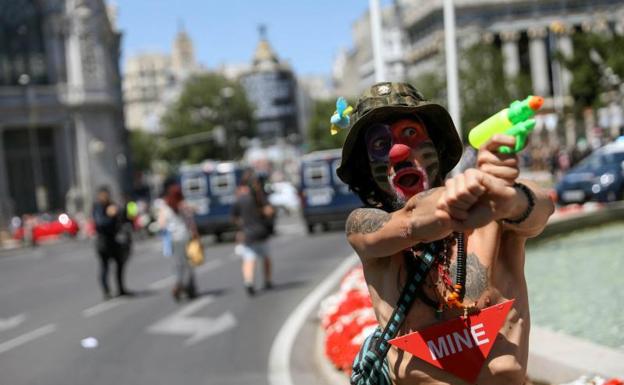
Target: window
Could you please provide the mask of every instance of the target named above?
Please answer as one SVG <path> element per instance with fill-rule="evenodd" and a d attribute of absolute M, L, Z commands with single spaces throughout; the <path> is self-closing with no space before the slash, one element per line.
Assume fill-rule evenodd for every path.
<path fill-rule="evenodd" d="M 213 174 L 210 178 L 210 184 L 212 195 L 222 195 L 233 194 L 235 187 L 235 177 L 234 173 L 229 173 L 225 174 Z"/>
<path fill-rule="evenodd" d="M 317 163 L 315 164 L 311 164 L 304 166 L 303 172 L 303 176 L 305 185 L 309 187 L 318 186 L 323 186 L 329 184 L 329 172 L 327 165 L 323 163 Z"/>
<path fill-rule="evenodd" d="M 40 11 L 34 0 L 26 1 L 0 0 L 0 85 L 18 85 L 20 77 L 25 74 L 29 76 L 29 84 L 44 84 L 48 83 L 46 59 L 41 27 L 42 23 Z"/>
<path fill-rule="evenodd" d="M 206 196 L 207 190 L 206 180 L 204 175 L 200 173 L 200 175 L 188 177 L 183 177 L 182 181 L 182 185 L 183 193 L 185 197 L 191 197 Z"/>

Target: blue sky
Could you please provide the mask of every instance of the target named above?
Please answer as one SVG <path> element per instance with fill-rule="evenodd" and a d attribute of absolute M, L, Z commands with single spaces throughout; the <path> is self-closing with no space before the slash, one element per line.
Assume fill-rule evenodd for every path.
<path fill-rule="evenodd" d="M 266 24 L 269 41 L 281 59 L 289 61 L 297 75 L 318 74 L 330 74 L 333 60 L 339 48 L 352 46 L 351 24 L 367 10 L 369 1 L 365 0 L 231 0 L 224 1 L 208 0 L 113 0 L 118 8 L 118 25 L 123 33 L 123 61 L 129 55 L 147 51 L 169 52 L 179 21 L 182 21 L 187 32 L 193 40 L 198 61 L 211 69 L 223 63 L 249 63 L 258 42 L 258 24 Z M 382 0 L 380 4 L 389 4 L 390 0 Z"/>

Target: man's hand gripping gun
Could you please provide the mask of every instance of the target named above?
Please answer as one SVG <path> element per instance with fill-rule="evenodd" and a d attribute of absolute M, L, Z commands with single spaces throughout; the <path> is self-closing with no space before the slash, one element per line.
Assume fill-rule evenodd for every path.
<path fill-rule="evenodd" d="M 523 101 L 517 100 L 511 103 L 509 107 L 504 109 L 493 115 L 472 129 L 469 134 L 469 142 L 474 148 L 478 149 L 494 135 L 499 133 L 516 136 L 516 144 L 513 149 L 506 146 L 501 146 L 499 152 L 507 154 L 519 152 L 525 147 L 528 135 L 532 132 L 536 124 L 535 119 L 532 119 L 536 111 L 540 109 L 544 101 L 543 97 L 535 96 L 529 96 Z"/>

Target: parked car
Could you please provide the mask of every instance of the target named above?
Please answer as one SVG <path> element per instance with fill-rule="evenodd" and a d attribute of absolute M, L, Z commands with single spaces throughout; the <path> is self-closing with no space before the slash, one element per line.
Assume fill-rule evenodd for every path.
<path fill-rule="evenodd" d="M 588 201 L 609 202 L 624 199 L 624 142 L 618 141 L 607 145 L 596 150 L 583 160 L 576 166 L 567 172 L 557 184 L 556 189 L 558 203 L 562 205 L 573 203 L 583 203 Z"/>
<path fill-rule="evenodd" d="M 349 187 L 338 178 L 336 171 L 340 163 L 341 155 L 341 149 L 334 149 L 309 153 L 302 157 L 301 170 L 300 176 L 301 180 L 300 190 L 302 213 L 309 233 L 313 233 L 317 224 L 321 225 L 324 230 L 328 230 L 330 222 L 344 222 L 352 210 L 362 206 L 362 202 L 356 194 L 349 190 Z"/>
<path fill-rule="evenodd" d="M 63 236 L 75 237 L 78 233 L 80 229 L 78 223 L 66 213 L 61 213 L 57 215 L 47 214 L 42 214 L 34 216 L 26 215 L 22 220 L 19 227 L 16 227 L 13 234 L 14 239 L 22 241 L 29 241 L 36 243 L 46 239 L 57 238 Z"/>
<path fill-rule="evenodd" d="M 268 197 L 270 204 L 276 208 L 278 212 L 282 212 L 288 215 L 298 212 L 300 209 L 300 198 L 296 187 L 292 183 L 284 181 L 285 182 L 277 182 L 271 183 L 271 192 Z"/>

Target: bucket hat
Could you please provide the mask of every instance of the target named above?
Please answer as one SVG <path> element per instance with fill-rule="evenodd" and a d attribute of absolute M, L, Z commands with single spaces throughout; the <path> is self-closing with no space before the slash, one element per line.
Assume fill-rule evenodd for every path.
<path fill-rule="evenodd" d="M 366 128 L 377 122 L 389 122 L 405 115 L 417 115 L 425 124 L 428 134 L 438 151 L 441 175 L 446 175 L 459 161 L 463 152 L 463 146 L 452 120 L 447 110 L 441 105 L 427 101 L 412 85 L 405 83 L 382 82 L 373 85 L 361 95 L 353 112 L 350 119 L 351 125 L 343 146 L 341 163 L 336 172 L 341 180 L 348 184 L 352 183 L 356 167 L 363 167 L 357 161 L 356 151 L 365 151 L 364 145 L 357 146 L 358 140 L 365 132 Z"/>

